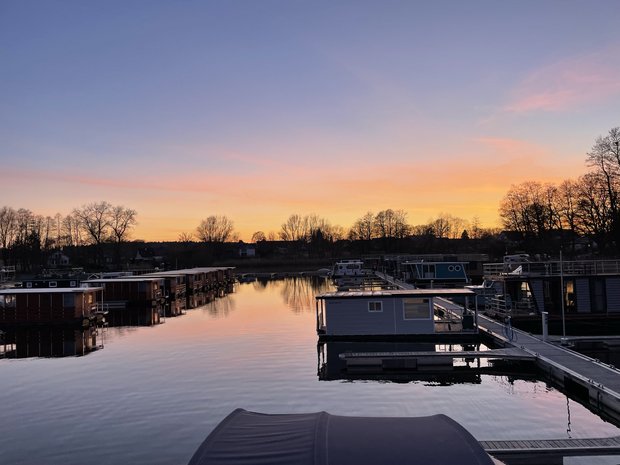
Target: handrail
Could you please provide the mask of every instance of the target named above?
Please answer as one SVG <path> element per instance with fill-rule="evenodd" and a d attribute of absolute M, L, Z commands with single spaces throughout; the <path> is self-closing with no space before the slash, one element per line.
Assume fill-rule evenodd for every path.
<path fill-rule="evenodd" d="M 562 274 L 566 276 L 594 275 L 609 274 L 620 274 L 620 260 L 595 260 L 561 261 L 528 262 L 492 263 L 483 264 L 483 271 L 485 276 L 500 276 L 523 275 L 550 276 L 559 276 Z"/>

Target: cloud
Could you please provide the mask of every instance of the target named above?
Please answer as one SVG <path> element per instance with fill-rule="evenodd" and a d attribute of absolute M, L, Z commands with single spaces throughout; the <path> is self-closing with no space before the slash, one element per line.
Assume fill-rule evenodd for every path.
<path fill-rule="evenodd" d="M 612 97 L 620 96 L 620 62 L 617 58 L 620 54 L 620 45 L 613 45 L 602 51 L 581 56 L 569 58 L 546 66 L 532 72 L 528 75 L 512 90 L 510 99 L 503 108 L 504 112 L 521 114 L 536 111 L 544 111 L 553 112 L 564 111 L 581 106 L 600 103 Z"/>

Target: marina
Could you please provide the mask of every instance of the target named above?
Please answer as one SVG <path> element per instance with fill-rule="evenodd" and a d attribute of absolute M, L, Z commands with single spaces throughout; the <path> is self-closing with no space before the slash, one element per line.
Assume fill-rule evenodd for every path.
<path fill-rule="evenodd" d="M 529 360 L 507 360 L 522 349 L 510 351 L 481 344 L 460 346 L 433 343 L 325 341 L 317 346 L 315 296 L 336 291 L 327 278 L 298 277 L 260 280 L 236 285 L 233 293 L 190 310 L 178 318 L 166 319 L 166 324 L 147 327 L 109 326 L 105 331 L 105 347 L 81 357 L 56 358 L 53 368 L 41 353 L 27 360 L 0 360 L 0 392 L 10 400 L 3 411 L 6 421 L 0 432 L 0 443 L 8 463 L 108 463 L 123 461 L 160 464 L 187 463 L 199 444 L 217 423 L 237 407 L 268 413 L 303 413 L 324 410 L 333 414 L 369 416 L 421 416 L 446 413 L 460 423 L 479 441 L 547 440 L 608 438 L 620 435 L 614 421 L 571 390 L 545 380 L 545 373 L 519 368 L 520 364 L 534 365 Z M 358 364 L 343 371 L 341 366 L 357 356 L 421 357 L 428 351 L 450 353 L 442 356 L 453 368 L 432 366 L 416 371 L 394 361 L 387 369 Z M 94 434 L 104 428 L 108 433 L 95 444 L 59 449 L 55 445 L 79 434 Z M 86 407 L 101 412 L 87 424 L 75 421 Z M 35 436 L 34 449 L 26 459 L 17 445 Z M 152 447 L 135 449 L 135 444 L 147 441 L 154 433 L 160 439 Z M 35 387 L 44 381 L 46 385 L 45 394 Z M 113 426 L 121 422 L 130 427 L 121 430 Z M 321 362 L 321 350 L 325 350 L 325 366 Z M 91 386 L 96 386 L 97 396 L 93 399 Z M 537 357 L 525 350 L 528 359 Z M 58 407 L 64 413 L 58 419 Z"/>

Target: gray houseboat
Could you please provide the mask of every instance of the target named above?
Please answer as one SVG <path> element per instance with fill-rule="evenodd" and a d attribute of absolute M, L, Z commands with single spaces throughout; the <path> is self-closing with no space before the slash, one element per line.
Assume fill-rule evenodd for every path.
<path fill-rule="evenodd" d="M 468 310 L 470 299 L 476 299 L 475 293 L 467 289 L 416 289 L 410 290 L 342 291 L 326 293 L 317 296 L 316 311 L 317 331 L 320 337 L 327 338 L 390 336 L 429 336 L 453 334 L 477 334 L 477 316 L 475 304 L 472 311 Z M 457 304 L 448 299 L 460 299 L 465 305 Z"/>
<path fill-rule="evenodd" d="M 531 317 L 539 318 L 540 312 L 548 312 L 550 320 L 560 318 L 563 311 L 567 319 L 574 320 L 620 318 L 620 260 L 557 261 L 529 261 L 485 264 L 485 281 L 496 294 L 486 298 L 485 311 L 492 316 L 510 316 L 517 319 Z"/>

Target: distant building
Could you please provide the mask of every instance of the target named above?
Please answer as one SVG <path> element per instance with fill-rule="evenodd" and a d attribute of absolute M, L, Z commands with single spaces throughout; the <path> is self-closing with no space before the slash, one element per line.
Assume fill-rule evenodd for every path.
<path fill-rule="evenodd" d="M 247 244 L 242 241 L 239 241 L 238 246 L 238 255 L 241 257 L 248 257 L 248 258 L 257 256 L 256 255 L 256 249 L 255 244 Z"/>
<path fill-rule="evenodd" d="M 70 265 L 70 258 L 61 251 L 55 251 L 48 257 L 47 262 L 47 266 L 51 268 L 65 267 Z"/>

